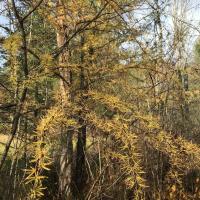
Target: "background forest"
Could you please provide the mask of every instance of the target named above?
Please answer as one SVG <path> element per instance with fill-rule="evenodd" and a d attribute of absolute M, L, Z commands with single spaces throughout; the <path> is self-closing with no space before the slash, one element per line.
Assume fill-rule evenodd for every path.
<path fill-rule="evenodd" d="M 200 40 L 191 33 L 199 34 L 198 23 L 194 25 L 190 20 L 191 1 L 187 0 L 0 0 L 0 168 L 0 199 L 5 200 L 115 200 L 196 200 L 200 199 L 200 47 Z"/>

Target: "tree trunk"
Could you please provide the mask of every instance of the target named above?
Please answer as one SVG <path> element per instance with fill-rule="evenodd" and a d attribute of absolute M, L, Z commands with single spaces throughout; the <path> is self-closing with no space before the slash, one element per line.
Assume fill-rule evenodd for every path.
<path fill-rule="evenodd" d="M 73 168 L 73 145 L 72 141 L 73 137 L 73 132 L 71 131 L 66 131 L 68 132 L 64 132 L 63 136 L 62 151 L 61 150 L 60 164 L 59 183 L 59 188 L 60 198 L 63 199 L 70 199 L 72 190 L 71 189 L 72 172 Z"/>
<path fill-rule="evenodd" d="M 63 127 L 61 132 L 61 154 L 60 161 L 59 182 L 59 193 L 60 199 L 71 199 L 71 182 L 72 178 L 73 160 L 73 132 L 68 130 L 69 127 Z M 71 74 L 69 69 L 67 68 L 68 52 L 67 50 L 63 51 L 59 56 L 59 60 L 60 74 L 64 79 L 60 79 L 61 104 L 64 109 L 64 106 L 68 104 L 71 100 L 70 91 L 69 93 L 71 82 Z M 57 44 L 58 48 L 62 47 L 66 40 L 66 31 L 67 31 L 64 25 L 64 21 L 63 15 L 64 17 L 64 12 L 62 2 L 63 1 L 59 0 L 57 2 L 57 15 L 59 28 L 57 30 Z"/>
<path fill-rule="evenodd" d="M 78 135 L 77 147 L 76 164 L 74 179 L 74 191 L 73 193 L 74 199 L 78 199 L 83 200 L 84 198 L 84 190 L 86 182 L 86 170 L 85 155 L 86 137 L 86 125 L 84 125 L 84 120 L 82 119 L 80 119 L 80 123 L 81 127 L 79 130 Z"/>
<path fill-rule="evenodd" d="M 86 140 L 86 136 L 87 130 L 86 125 L 84 119 L 84 110 L 82 107 L 82 114 L 80 111 L 79 118 L 79 123 L 80 127 L 78 133 L 77 147 L 76 156 L 76 166 L 74 174 L 74 182 L 73 191 L 74 189 L 73 195 L 74 199 L 78 199 L 83 200 L 84 198 L 84 190 L 86 183 L 87 178 L 86 175 L 86 164 L 85 160 Z M 81 66 L 80 69 L 80 86 L 81 100 L 80 104 L 83 108 L 84 107 L 84 103 L 85 97 L 83 96 L 83 92 L 87 90 L 86 84 L 85 83 L 85 79 L 83 63 L 84 63 L 84 52 L 81 52 L 80 59 Z M 85 45 L 84 44 L 84 36 L 82 36 L 81 39 L 81 46 Z"/>

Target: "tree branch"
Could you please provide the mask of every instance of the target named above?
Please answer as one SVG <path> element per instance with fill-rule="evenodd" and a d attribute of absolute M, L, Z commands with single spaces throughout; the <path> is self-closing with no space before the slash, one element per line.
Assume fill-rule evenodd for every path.
<path fill-rule="evenodd" d="M 108 5 L 108 1 L 103 7 L 92 20 L 88 21 L 87 22 L 87 23 L 75 31 L 65 42 L 62 47 L 61 47 L 52 53 L 54 58 L 57 58 L 63 51 L 68 45 L 71 40 L 79 33 L 83 32 L 91 23 L 98 19 L 107 6 Z"/>
<path fill-rule="evenodd" d="M 43 0 L 40 0 L 35 6 L 35 7 L 26 14 L 22 19 L 22 21 L 26 20 L 26 18 L 28 18 L 38 7 L 42 4 Z"/>

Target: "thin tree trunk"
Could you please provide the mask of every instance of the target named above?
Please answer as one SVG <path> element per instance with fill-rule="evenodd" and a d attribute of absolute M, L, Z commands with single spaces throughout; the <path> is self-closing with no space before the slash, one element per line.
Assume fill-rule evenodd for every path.
<path fill-rule="evenodd" d="M 79 123 L 80 123 L 81 128 L 79 129 L 78 136 L 77 147 L 76 164 L 74 180 L 74 191 L 73 193 L 74 199 L 79 199 L 83 200 L 84 198 L 84 190 L 86 183 L 86 165 L 85 158 L 86 140 L 86 126 L 83 119 L 80 119 Z"/>
<path fill-rule="evenodd" d="M 84 116 L 84 110 L 81 114 L 80 112 L 79 121 L 80 128 L 78 132 L 77 149 L 76 162 L 76 166 L 74 174 L 74 191 L 73 193 L 74 199 L 84 199 L 84 190 L 86 183 L 86 162 L 85 158 L 86 142 L 86 134 L 87 130 L 83 114 Z M 80 70 L 80 85 L 81 101 L 80 103 L 83 108 L 84 105 L 84 99 L 83 92 L 87 90 L 85 82 L 84 67 L 83 68 L 84 58 L 84 53 L 82 50 L 80 57 L 80 61 L 81 65 Z M 82 36 L 81 39 L 81 46 L 85 45 L 84 44 L 84 36 Z"/>
<path fill-rule="evenodd" d="M 4 163 L 7 157 L 9 149 L 10 149 L 10 146 L 14 138 L 17 131 L 19 121 L 21 114 L 22 107 L 26 98 L 27 90 L 27 88 L 25 88 L 22 95 L 21 99 L 16 112 L 14 116 L 11 129 L 11 133 L 9 138 L 6 144 L 6 146 L 3 153 L 2 157 L 0 161 L 0 170 L 1 172 Z"/>
<path fill-rule="evenodd" d="M 10 146 L 16 134 L 20 117 L 21 117 L 21 112 L 23 108 L 24 103 L 26 99 L 28 88 L 24 86 L 20 100 L 17 106 L 16 111 L 14 115 L 11 130 L 10 137 L 7 142 L 6 146 L 1 159 L 0 162 L 0 172 L 6 159 L 10 148 Z M 18 28 L 21 33 L 22 37 L 23 56 L 22 66 L 23 68 L 24 78 L 27 79 L 28 77 L 29 72 L 28 69 L 28 56 L 27 49 L 26 34 L 24 26 L 24 23 L 20 16 L 15 4 L 15 0 L 11 0 L 12 8 L 13 11 L 16 18 L 18 22 Z"/>

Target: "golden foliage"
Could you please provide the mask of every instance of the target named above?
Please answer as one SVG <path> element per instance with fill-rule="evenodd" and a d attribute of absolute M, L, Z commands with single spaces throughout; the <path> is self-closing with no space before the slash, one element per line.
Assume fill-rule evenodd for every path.
<path fill-rule="evenodd" d="M 186 170 L 194 168 L 199 168 L 200 166 L 200 149 L 199 145 L 193 143 L 186 140 L 179 136 L 176 138 L 168 133 L 161 131 L 161 132 L 157 134 L 153 134 L 146 136 L 146 141 L 150 143 L 153 147 L 160 151 L 169 155 L 171 164 L 177 168 Z"/>
<path fill-rule="evenodd" d="M 126 179 L 125 181 L 127 185 L 131 188 L 137 185 L 138 189 L 136 192 L 141 192 L 141 188 L 145 187 L 145 181 L 142 176 L 144 172 L 143 171 L 141 166 L 140 155 L 137 148 L 138 139 L 135 133 L 131 131 L 130 130 L 128 126 L 128 125 L 116 118 L 112 120 L 107 121 L 100 118 L 94 113 L 89 113 L 86 117 L 89 123 L 93 125 L 99 130 L 114 137 L 114 138 L 113 142 L 116 143 L 116 148 L 114 152 L 111 151 L 107 153 L 113 158 L 115 158 L 120 161 L 121 168 L 126 175 Z"/>
<path fill-rule="evenodd" d="M 33 136 L 36 140 L 36 141 L 32 143 L 29 147 L 32 153 L 32 158 L 30 162 L 34 165 L 30 169 L 26 169 L 27 176 L 25 180 L 26 184 L 32 183 L 32 188 L 30 192 L 30 199 L 38 199 L 40 198 L 44 195 L 43 190 L 47 189 L 43 186 L 42 182 L 46 177 L 42 175 L 44 170 L 50 170 L 50 166 L 52 162 L 51 158 L 49 156 L 49 148 L 48 150 L 50 140 L 49 140 L 52 136 L 50 133 L 54 132 L 55 128 L 56 128 L 63 123 L 67 126 L 71 126 L 75 124 L 76 123 L 72 120 L 66 120 L 63 111 L 60 107 L 57 106 L 52 108 L 48 110 L 47 114 L 41 119 L 37 127 L 36 132 Z"/>

